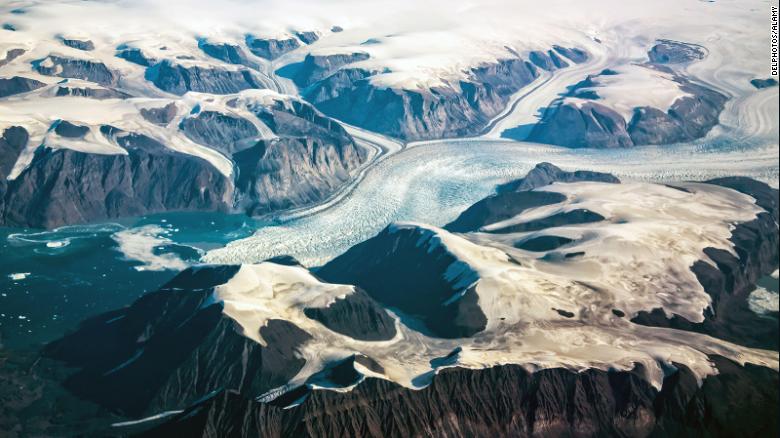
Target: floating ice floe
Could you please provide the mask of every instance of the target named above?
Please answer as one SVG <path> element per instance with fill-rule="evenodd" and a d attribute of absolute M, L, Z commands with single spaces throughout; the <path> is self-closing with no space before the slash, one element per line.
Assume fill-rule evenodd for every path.
<path fill-rule="evenodd" d="M 20 273 L 13 273 L 7 276 L 12 280 L 14 281 L 18 281 L 25 280 L 32 273 L 27 272 L 24 272 Z"/>

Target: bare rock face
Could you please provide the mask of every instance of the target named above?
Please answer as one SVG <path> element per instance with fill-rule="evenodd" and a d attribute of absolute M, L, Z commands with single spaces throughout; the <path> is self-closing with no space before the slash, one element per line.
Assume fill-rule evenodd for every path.
<path fill-rule="evenodd" d="M 588 54 L 584 50 L 577 48 L 569 48 L 557 45 L 554 45 L 553 48 L 557 53 L 561 55 L 575 63 L 581 63 L 586 62 L 589 58 Z"/>
<path fill-rule="evenodd" d="M 358 68 L 343 68 L 313 84 L 304 91 L 304 97 L 326 114 L 357 126 L 406 140 L 464 136 L 476 134 L 496 115 L 504 108 L 511 94 L 532 81 L 538 76 L 537 66 L 521 59 L 512 58 L 476 67 L 471 70 L 467 79 L 448 86 L 436 87 L 423 91 L 376 87 L 369 78 L 376 73 Z"/>
<path fill-rule="evenodd" d="M 112 86 L 116 85 L 119 79 L 119 75 L 101 62 L 81 59 L 68 58 L 56 55 L 52 55 L 34 63 L 34 67 L 41 75 L 53 76 L 86 80 L 106 86 Z"/>
<path fill-rule="evenodd" d="M 198 143 L 209 146 L 224 153 L 229 156 L 241 149 L 239 141 L 256 137 L 259 133 L 256 127 L 250 122 L 244 119 L 212 111 L 203 111 L 192 117 L 185 118 L 181 121 L 180 128 L 188 138 Z"/>
<path fill-rule="evenodd" d="M 140 109 L 140 113 L 144 119 L 157 125 L 166 126 L 174 119 L 178 111 L 175 103 L 172 102 L 162 107 L 156 108 L 144 108 Z"/>
<path fill-rule="evenodd" d="M 320 39 L 320 35 L 317 31 L 295 31 L 294 33 L 297 38 L 301 40 L 305 44 L 312 44 Z"/>
<path fill-rule="evenodd" d="M 44 87 L 45 83 L 32 79 L 18 76 L 14 76 L 10 78 L 0 78 L 0 98 L 1 98 L 17 94 L 25 93 L 31 91 Z"/>
<path fill-rule="evenodd" d="M 145 295 L 129 307 L 95 317 L 83 323 L 78 330 L 47 346 L 44 355 L 59 360 L 78 370 L 64 382 L 65 387 L 79 396 L 127 415 L 142 415 L 185 406 L 214 391 L 228 388 L 254 396 L 287 383 L 306 362 L 296 356 L 296 349 L 309 338 L 308 334 L 287 321 L 271 320 L 260 330 L 260 334 L 267 343 L 265 347 L 242 335 L 240 327 L 222 313 L 222 304 L 211 302 L 212 288 L 229 280 L 238 270 L 239 266 L 216 266 L 189 269 L 181 273 L 159 290 Z"/>
<path fill-rule="evenodd" d="M 358 288 L 355 292 L 337 300 L 328 307 L 318 308 L 309 308 L 305 309 L 306 316 L 320 322 L 331 330 L 359 340 L 370 341 L 392 340 L 396 335 L 395 321 L 388 315 L 386 311 L 367 295 L 365 291 Z"/>
<path fill-rule="evenodd" d="M 299 87 L 304 88 L 321 80 L 329 76 L 339 69 L 349 64 L 369 59 L 369 55 L 364 52 L 356 52 L 351 53 L 324 55 L 319 55 L 307 54 L 301 63 L 286 66 L 276 72 L 282 76 L 290 77 Z"/>
<path fill-rule="evenodd" d="M 246 55 L 241 47 L 235 44 L 210 42 L 205 40 L 201 40 L 198 45 L 206 54 L 216 59 L 232 64 L 248 65 L 249 63 Z"/>
<path fill-rule="evenodd" d="M 512 191 L 528 191 L 557 182 L 569 183 L 586 181 L 619 184 L 620 180 L 611 174 L 607 173 L 579 170 L 570 172 L 565 171 L 550 163 L 544 162 L 538 164 L 522 178 L 501 185 L 498 189 L 499 192 Z"/>
<path fill-rule="evenodd" d="M 62 137 L 69 138 L 83 138 L 90 130 L 89 126 L 77 125 L 67 121 L 58 121 L 53 131 L 58 135 Z"/>
<path fill-rule="evenodd" d="M 165 60 L 147 69 L 146 79 L 152 82 L 160 89 L 178 95 L 182 95 L 189 91 L 217 94 L 232 94 L 247 89 L 254 89 L 265 88 L 253 72 L 247 69 L 230 70 L 197 66 L 186 66 Z"/>
<path fill-rule="evenodd" d="M 120 58 L 124 59 L 128 61 L 142 66 L 149 67 L 155 64 L 157 60 L 147 57 L 143 52 L 143 51 L 137 48 L 123 48 L 117 52 L 116 56 Z"/>
<path fill-rule="evenodd" d="M 50 228 L 68 224 L 176 210 L 196 210 L 203 211 L 228 210 L 232 196 L 232 186 L 228 180 L 206 161 L 199 158 L 173 152 L 148 137 L 132 134 L 117 136 L 117 143 L 128 151 L 128 155 L 104 155 L 83 153 L 66 149 L 51 149 L 42 147 L 37 150 L 30 165 L 15 179 L 8 182 L 5 194 L 5 207 L 1 215 L 3 224 Z"/>
<path fill-rule="evenodd" d="M 671 40 L 660 40 L 653 46 L 648 53 L 648 57 L 651 63 L 660 64 L 686 64 L 703 59 L 707 55 L 706 50 L 702 47 L 697 45 Z"/>
<path fill-rule="evenodd" d="M 7 177 L 12 171 L 19 156 L 26 146 L 29 140 L 29 133 L 24 128 L 17 126 L 12 126 L 4 130 L 0 139 L 0 224 L 3 224 L 2 214 L 5 210 L 7 186 L 8 184 Z"/>
<path fill-rule="evenodd" d="M 29 139 L 29 134 L 24 128 L 17 126 L 12 126 L 4 130 L 0 142 L 0 181 L 5 182 L 6 178 L 14 166 L 19 155 L 26 145 Z"/>
<path fill-rule="evenodd" d="M 757 78 L 750 81 L 751 85 L 758 89 L 770 88 L 778 85 L 778 81 L 774 78 L 767 78 L 765 79 Z"/>
<path fill-rule="evenodd" d="M 694 140 L 705 136 L 718 122 L 718 118 L 724 107 L 727 98 L 719 93 L 697 84 L 687 82 L 680 88 L 691 94 L 676 101 L 666 113 L 650 108 L 638 108 L 628 125 L 627 130 L 630 137 L 635 145 L 652 144 L 669 144 Z"/>
<path fill-rule="evenodd" d="M 547 71 L 552 71 L 559 68 L 563 68 L 569 65 L 559 57 L 553 49 L 546 52 L 534 51 L 529 54 L 529 60 L 534 64 L 540 68 Z"/>
<path fill-rule="evenodd" d="M 303 205 L 321 200 L 334 191 L 349 178 L 349 170 L 356 167 L 360 161 L 354 148 L 343 149 L 315 138 L 299 137 L 301 138 L 285 137 L 277 139 L 258 141 L 254 146 L 241 150 L 232 156 L 238 170 L 236 189 L 240 195 L 238 206 L 252 215 L 259 215 Z"/>
<path fill-rule="evenodd" d="M 471 287 L 464 291 L 456 288 L 453 281 L 447 280 L 444 275 L 453 264 L 462 263 L 443 246 L 436 243 L 436 235 L 429 230 L 412 226 L 400 228 L 391 225 L 375 237 L 355 246 L 320 269 L 317 274 L 331 283 L 355 284 L 363 289 L 373 298 L 386 306 L 399 309 L 409 316 L 420 320 L 433 335 L 445 338 L 455 338 L 471 336 L 485 329 L 487 320 L 478 303 L 478 295 Z M 463 295 L 457 300 L 450 299 L 459 294 Z"/>
<path fill-rule="evenodd" d="M 8 64 L 20 56 L 27 52 L 26 50 L 21 48 L 14 48 L 6 51 L 5 58 L 0 59 L 0 68 Z"/>
<path fill-rule="evenodd" d="M 82 126 L 65 121 L 56 122 L 53 132 L 64 139 L 84 138 L 91 129 L 99 130 L 128 152 L 114 155 L 83 153 L 68 149 L 39 148 L 28 167 L 14 181 L 3 181 L 0 220 L 2 224 L 49 228 L 64 225 L 168 211 L 240 211 L 255 215 L 316 203 L 331 195 L 346 183 L 367 158 L 367 154 L 338 123 L 322 114 L 305 102 L 282 99 L 273 104 L 258 102 L 249 108 L 278 136 L 263 140 L 254 124 L 245 119 L 212 111 L 204 111 L 183 119 L 179 127 L 191 140 L 221 152 L 234 162 L 233 179 L 226 177 L 205 160 L 175 151 L 147 136 L 124 132 L 109 126 L 98 127 Z M 141 117 L 162 127 L 169 125 L 178 112 L 176 104 L 170 103 L 162 107 L 140 108 Z M 23 148 L 14 139 L 20 137 L 10 130 L 3 149 Z M 9 173 L 19 154 L 10 152 L 6 156 Z"/>
<path fill-rule="evenodd" d="M 237 169 L 236 189 L 239 194 L 237 205 L 251 214 L 263 214 L 275 210 L 288 208 L 322 200 L 347 181 L 352 171 L 360 167 L 366 158 L 366 151 L 357 146 L 351 136 L 334 120 L 324 116 L 307 103 L 293 100 L 277 102 L 270 106 L 259 105 L 248 108 L 276 134 L 278 138 L 257 141 L 249 147 L 242 147 L 234 153 L 232 157 Z"/>
<path fill-rule="evenodd" d="M 110 88 L 74 87 L 76 86 L 59 85 L 55 94 L 58 97 L 64 96 L 83 97 L 99 100 L 110 99 L 123 99 L 131 97 L 129 94 Z"/>
<path fill-rule="evenodd" d="M 273 60 L 284 54 L 301 46 L 300 40 L 291 37 L 286 39 L 260 38 L 249 36 L 246 39 L 246 43 L 251 52 L 255 55 L 269 60 Z"/>
<path fill-rule="evenodd" d="M 699 387 L 694 374 L 681 364 L 667 376 L 659 392 L 639 377 L 640 369 L 629 372 L 608 372 L 596 370 L 577 372 L 558 368 L 539 371 L 532 374 L 515 365 L 499 366 L 482 370 L 446 369 L 438 374 L 431 385 L 421 390 L 410 390 L 384 380 L 368 379 L 350 392 L 312 391 L 302 404 L 289 408 L 247 400 L 234 392 L 224 392 L 202 402 L 143 434 L 148 437 L 182 436 L 203 437 L 275 437 L 298 436 L 393 437 L 425 436 L 436 437 L 470 436 L 475 437 L 512 436 L 523 437 L 546 436 L 684 436 L 694 433 L 773 436 L 779 431 L 775 412 L 778 408 L 778 372 L 769 369 L 750 365 L 743 367 L 720 357 L 712 356 L 721 373 L 706 378 Z"/>
<path fill-rule="evenodd" d="M 64 38 L 62 40 L 63 44 L 69 47 L 84 51 L 91 51 L 95 49 L 94 43 L 90 40 L 84 40 Z"/>
<path fill-rule="evenodd" d="M 678 86 L 686 95 L 678 99 L 666 110 L 646 106 L 635 108 L 632 117 L 628 120 L 611 108 L 599 102 L 598 88 L 580 91 L 584 88 L 592 86 L 597 77 L 618 74 L 608 70 L 588 78 L 570 89 L 567 96 L 579 99 L 574 101 L 561 100 L 546 110 L 540 122 L 535 125 L 525 140 L 574 148 L 623 148 L 642 145 L 669 144 L 691 141 L 703 137 L 717 124 L 727 98 L 716 91 L 695 83 L 663 66 L 651 65 L 647 67 L 673 75 L 673 85 Z"/>
<path fill-rule="evenodd" d="M 458 218 L 444 227 L 449 231 L 456 232 L 470 232 L 479 230 L 483 226 L 499 222 L 520 214 L 527 209 L 562 202 L 566 199 L 563 194 L 543 191 L 533 191 L 533 189 L 551 184 L 555 182 L 568 182 L 593 181 L 620 184 L 619 180 L 611 174 L 587 171 L 581 171 L 567 172 L 549 163 L 539 163 L 523 178 L 499 186 L 496 194 L 483 199 L 474 204 L 460 214 Z M 594 219 L 598 218 L 583 212 L 566 217 L 559 217 L 554 220 L 569 220 L 589 218 Z M 542 223 L 531 223 L 530 226 L 551 226 L 552 217 Z"/>
<path fill-rule="evenodd" d="M 565 103 L 547 112 L 541 121 L 533 129 L 527 140 L 547 144 L 553 144 L 576 148 L 588 147 L 611 148 L 620 148 L 634 146 L 633 141 L 627 131 L 626 122 L 621 115 L 609 108 L 596 102 L 588 102 L 581 105 Z"/>

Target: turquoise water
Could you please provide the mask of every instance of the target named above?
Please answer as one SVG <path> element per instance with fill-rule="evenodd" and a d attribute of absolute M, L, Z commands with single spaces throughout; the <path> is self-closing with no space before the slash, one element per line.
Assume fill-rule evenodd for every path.
<path fill-rule="evenodd" d="M 34 347 L 57 338 L 88 317 L 127 305 L 146 292 L 153 290 L 176 274 L 178 263 L 189 264 L 197 261 L 205 250 L 219 247 L 230 241 L 248 236 L 263 223 L 245 216 L 214 213 L 169 213 L 138 218 L 112 223 L 64 227 L 50 231 L 10 228 L 0 228 L 0 342 L 3 348 L 21 348 Z M 132 246 L 135 238 L 143 246 L 151 242 L 150 253 L 154 256 L 166 256 L 177 263 L 170 269 L 150 269 L 144 258 L 129 258 L 122 250 L 117 238 L 124 233 L 126 242 Z M 161 233 L 152 239 L 137 238 L 134 233 L 152 226 Z"/>

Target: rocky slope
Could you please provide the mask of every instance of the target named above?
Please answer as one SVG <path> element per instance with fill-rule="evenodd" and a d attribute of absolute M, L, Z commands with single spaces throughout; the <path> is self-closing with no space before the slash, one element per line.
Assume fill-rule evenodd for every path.
<path fill-rule="evenodd" d="M 186 105 L 164 102 L 159 106 L 129 104 L 128 114 L 119 126 L 150 133 L 144 134 L 107 125 L 98 126 L 67 120 L 57 121 L 46 127 L 46 132 L 29 132 L 22 126 L 6 128 L 3 146 L 10 151 L 4 155 L 4 176 L 9 177 L 24 151 L 30 154 L 29 163 L 0 186 L 0 224 L 51 228 L 56 226 L 168 211 L 244 211 L 250 214 L 261 214 L 318 202 L 338 190 L 367 159 L 367 152 L 336 122 L 322 115 L 309 105 L 293 98 L 262 92 L 251 92 L 225 97 L 225 103 L 201 111 L 198 103 L 189 103 L 189 113 L 182 110 Z M 103 99 L 94 93 L 76 98 Z M 42 129 L 34 125 L 28 129 Z"/>
<path fill-rule="evenodd" d="M 433 335 L 448 338 L 458 338 L 471 336 L 486 329 L 487 319 L 477 303 L 479 297 L 473 287 L 478 275 L 464 264 L 460 271 L 452 266 L 459 264 L 459 260 L 442 245 L 435 233 L 423 228 L 391 226 L 374 238 L 355 246 L 317 271 L 318 275 L 329 282 L 354 284 L 366 290 L 369 295 L 386 306 L 400 310 L 410 317 L 418 318 Z M 459 300 L 450 300 L 454 296 L 459 296 Z"/>
<path fill-rule="evenodd" d="M 123 429 L 158 436 L 177 434 L 196 436 L 430 436 L 555 435 L 682 436 L 694 431 L 739 430 L 759 434 L 776 432 L 778 425 L 769 412 L 777 409 L 777 330 L 769 327 L 767 316 L 744 311 L 747 298 L 757 279 L 777 269 L 777 190 L 743 177 L 671 186 L 623 182 L 606 173 L 565 171 L 543 162 L 524 178 L 501 187 L 497 194 L 478 203 L 447 227 L 454 232 L 419 224 L 395 224 L 312 273 L 288 257 L 253 265 L 196 267 L 183 272 L 169 283 L 126 308 L 98 316 L 46 348 L 45 355 L 75 370 L 63 383 L 71 392 L 118 415 L 135 418 L 170 412 Z M 566 213 L 588 211 L 601 216 L 598 222 L 584 222 Z M 658 225 L 673 244 L 655 233 Z"/>
<path fill-rule="evenodd" d="M 238 271 L 238 266 L 185 270 L 158 291 L 148 294 L 128 308 L 96 317 L 84 323 L 78 331 L 48 346 L 43 354 L 81 369 L 64 382 L 65 387 L 81 397 L 131 416 L 186 405 L 215 390 L 226 388 L 238 390 L 245 388 L 247 395 L 257 395 L 288 382 L 303 365 L 303 361 L 295 357 L 295 350 L 310 336 L 284 320 L 273 320 L 259 331 L 268 344 L 263 346 L 242 335 L 236 323 L 222 315 L 221 304 L 212 301 L 213 287 L 226 281 Z M 92 346 L 88 351 L 78 346 L 87 340 Z"/>
<path fill-rule="evenodd" d="M 703 58 L 705 54 L 702 48 L 681 43 L 661 41 L 648 52 L 649 63 L 641 66 L 636 65 L 613 69 L 607 69 L 597 75 L 591 75 L 581 82 L 572 86 L 566 95 L 548 108 L 527 137 L 529 141 L 572 147 L 619 148 L 653 144 L 669 144 L 690 141 L 703 137 L 717 124 L 727 96 L 691 80 L 674 69 Z M 655 88 L 644 89 L 643 83 L 656 83 Z"/>
<path fill-rule="evenodd" d="M 565 200 L 565 196 L 557 193 L 539 192 L 532 190 L 557 182 L 565 183 L 587 181 L 610 183 L 621 183 L 618 179 L 612 175 L 598 172 L 584 171 L 567 172 L 549 163 L 539 163 L 524 177 L 498 187 L 497 193 L 474 204 L 460 214 L 458 218 L 443 228 L 455 232 L 464 232 L 477 231 L 483 226 L 502 221 L 515 216 L 530 208 L 559 203 Z"/>
<path fill-rule="evenodd" d="M 128 153 L 105 155 L 84 153 L 68 149 L 37 148 L 30 166 L 14 179 L 7 182 L 2 194 L 3 201 L 0 224 L 49 228 L 68 224 L 142 215 L 147 213 L 176 210 L 224 210 L 230 209 L 233 189 L 231 182 L 206 161 L 189 155 L 174 153 L 161 144 L 145 136 L 131 134 L 116 138 Z M 112 131 L 112 127 L 104 126 L 103 131 Z"/>
<path fill-rule="evenodd" d="M 777 434 L 778 372 L 749 365 L 744 367 L 719 357 L 712 357 L 721 374 L 706 378 L 700 386 L 688 368 L 677 363 L 659 392 L 632 372 L 574 371 L 562 369 L 552 369 L 531 373 L 518 366 L 511 365 L 479 370 L 450 369 L 442 371 L 430 386 L 418 391 L 407 389 L 386 381 L 371 378 L 349 393 L 314 391 L 302 405 L 287 409 L 248 400 L 233 392 L 223 392 L 185 411 L 163 425 L 146 432 L 141 436 L 158 437 L 181 435 L 197 437 L 281 437 L 292 436 L 399 437 L 418 436 L 441 437 L 472 436 L 687 436 L 694 434 L 761 436 Z"/>
<path fill-rule="evenodd" d="M 474 135 L 480 132 L 491 119 L 504 109 L 512 94 L 538 77 L 540 70 L 551 71 L 569 66 L 561 57 L 567 54 L 573 57 L 569 62 L 584 62 L 588 56 L 580 49 L 565 49 L 561 47 L 545 52 L 533 51 L 525 59 L 509 51 L 503 59 L 470 68 L 461 80 L 446 82 L 424 89 L 389 87 L 377 82 L 374 77 L 385 73 L 351 66 L 369 58 L 364 52 L 319 57 L 309 56 L 292 75 L 297 84 L 307 87 L 302 90 L 302 95 L 326 114 L 354 125 L 406 140 L 416 140 Z"/>

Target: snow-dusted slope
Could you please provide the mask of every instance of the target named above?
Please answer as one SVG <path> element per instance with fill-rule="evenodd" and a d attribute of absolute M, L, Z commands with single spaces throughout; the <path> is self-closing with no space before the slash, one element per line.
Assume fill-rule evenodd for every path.
<path fill-rule="evenodd" d="M 136 95 L 180 95 L 188 91 L 228 94 L 249 88 L 267 88 L 286 93 L 301 93 L 328 113 L 355 124 L 401 137 L 414 139 L 474 134 L 501 112 L 512 96 L 539 75 L 557 76 L 570 69 L 582 73 L 566 86 L 584 78 L 595 66 L 610 67 L 640 61 L 657 40 L 688 42 L 722 60 L 724 45 L 739 42 L 750 56 L 763 44 L 756 24 L 760 21 L 761 2 L 754 7 L 733 1 L 706 2 L 665 0 L 651 4 L 605 0 L 585 5 L 556 0 L 541 6 L 535 1 L 510 2 L 505 0 L 454 4 L 439 0 L 366 3 L 344 0 L 314 6 L 297 2 L 231 2 L 218 8 L 202 0 L 179 0 L 163 3 L 147 1 L 85 2 L 14 1 L 2 7 L 3 37 L 0 49 L 5 55 L 2 77 L 21 76 L 51 84 L 63 76 L 86 79 Z M 766 66 L 746 56 L 730 60 L 747 80 L 766 75 Z M 641 80 L 630 94 L 645 97 L 650 81 Z M 713 28 L 748 30 L 721 38 Z M 371 117 L 366 112 L 382 112 L 388 123 Z M 655 60 L 677 60 L 660 50 Z M 298 69 L 308 69 L 303 80 Z"/>
<path fill-rule="evenodd" d="M 239 266 L 207 265 L 186 270 L 168 284 L 125 309 L 103 315 L 49 347 L 48 353 L 81 369 L 68 384 L 73 392 L 134 415 L 179 408 L 217 389 L 235 389 L 244 395 L 282 406 L 297 405 L 311 388 L 350 392 L 371 376 L 413 389 L 426 388 L 442 370 L 453 367 L 477 370 L 514 363 L 531 372 L 547 369 L 631 371 L 659 390 L 670 370 L 683 365 L 699 381 L 720 372 L 712 357 L 778 370 L 777 353 L 759 347 L 776 348 L 776 339 L 754 337 L 774 323 L 748 311 L 748 299 L 754 279 L 777 269 L 777 191 L 752 180 L 736 178 L 703 183 L 658 184 L 622 183 L 602 173 L 567 173 L 544 164 L 530 177 L 497 193 L 509 207 L 502 216 L 483 216 L 475 231 L 456 233 L 423 224 L 395 223 L 374 238 L 357 245 L 313 274 L 288 257 Z M 551 195 L 552 202 L 522 205 L 522 196 Z M 545 235 L 560 238 L 545 248 L 526 244 Z M 88 345 L 101 352 L 99 362 L 91 361 L 78 345 Z M 146 388 L 133 388 L 127 382 L 147 377 Z M 111 395 L 118 390 L 126 396 L 119 400 Z"/>
<path fill-rule="evenodd" d="M 296 98 L 267 90 L 245 90 L 228 96 L 197 93 L 189 93 L 181 97 L 122 97 L 97 98 L 93 95 L 62 95 L 61 90 L 83 87 L 93 90 L 115 90 L 98 87 L 92 82 L 67 79 L 21 95 L 6 97 L 0 111 L 4 132 L 21 128 L 27 135 L 8 172 L 7 210 L 0 209 L 1 223 L 50 227 L 64 224 L 171 210 L 229 210 L 234 208 L 255 213 L 309 204 L 323 199 L 343 185 L 368 157 L 368 153 L 339 125 Z M 111 178 L 97 177 L 99 190 L 89 186 L 92 176 L 104 173 Z M 33 208 L 37 200 L 48 199 L 45 209 Z M 148 162 L 147 166 L 135 166 L 136 162 Z M 257 173 L 259 168 L 274 169 Z M 71 199 L 73 204 L 60 204 Z"/>

